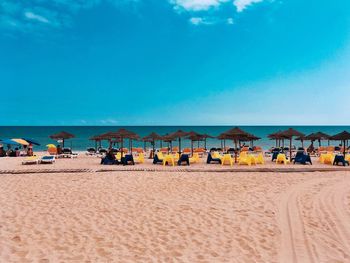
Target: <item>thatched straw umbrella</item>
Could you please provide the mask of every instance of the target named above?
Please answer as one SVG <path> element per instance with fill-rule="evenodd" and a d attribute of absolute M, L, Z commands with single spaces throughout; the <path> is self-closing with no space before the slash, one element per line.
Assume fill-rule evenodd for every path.
<path fill-rule="evenodd" d="M 214 138 L 216 137 L 206 134 L 202 134 L 201 136 L 204 141 L 204 148 L 206 151 L 207 147 L 206 148 L 207 145 L 207 139 L 210 138 Z"/>
<path fill-rule="evenodd" d="M 64 144 L 65 140 L 70 139 L 75 137 L 75 135 L 69 133 L 64 131 L 62 131 L 62 132 L 48 136 L 52 139 L 57 140 L 62 140 L 62 147 L 64 147 Z"/>
<path fill-rule="evenodd" d="M 179 151 L 178 153 L 181 154 L 181 139 L 187 136 L 188 134 L 189 133 L 181 130 L 179 130 L 169 135 L 175 139 L 178 139 Z"/>
<path fill-rule="evenodd" d="M 95 149 L 97 152 L 97 145 L 99 142 L 99 147 L 101 147 L 101 143 L 102 139 L 100 136 L 101 135 L 96 135 L 88 139 L 91 140 L 95 141 Z"/>
<path fill-rule="evenodd" d="M 268 135 L 267 137 L 272 140 L 276 140 L 276 147 L 281 147 L 281 141 L 283 141 L 283 148 L 284 146 L 284 142 L 285 136 L 284 138 L 281 134 L 282 131 L 279 131 Z"/>
<path fill-rule="evenodd" d="M 162 136 L 161 136 L 158 134 L 154 132 L 152 132 L 152 133 L 148 135 L 143 138 L 144 142 L 150 142 L 152 146 L 152 155 L 150 157 L 154 155 L 155 149 L 155 142 L 158 140 L 162 140 Z"/>
<path fill-rule="evenodd" d="M 202 140 L 202 135 L 196 132 L 192 131 L 190 132 L 189 132 L 186 138 L 191 140 L 191 153 L 193 156 L 193 143 L 194 141 L 198 141 L 198 142 Z"/>
<path fill-rule="evenodd" d="M 170 150 L 171 152 L 172 150 L 172 142 L 176 139 L 169 134 L 165 134 L 164 136 L 160 136 L 162 137 L 161 141 L 168 143 L 168 155 Z"/>
<path fill-rule="evenodd" d="M 302 137 L 306 136 L 302 133 L 292 128 L 290 128 L 286 130 L 281 132 L 280 135 L 290 140 L 290 160 L 292 157 L 292 143 L 293 137 Z"/>
<path fill-rule="evenodd" d="M 121 140 L 121 157 L 123 157 L 123 153 L 124 153 L 123 149 L 124 139 L 129 139 L 129 143 L 131 147 L 130 151 L 132 152 L 132 140 L 138 138 L 138 135 L 135 133 L 131 131 L 127 130 L 123 128 L 121 128 L 113 134 L 115 136 L 112 138 L 116 138 Z"/>
<path fill-rule="evenodd" d="M 345 158 L 346 150 L 346 146 L 348 146 L 348 140 L 350 140 L 350 133 L 346 131 L 342 131 L 344 132 L 341 132 L 335 135 L 330 137 L 330 140 L 337 140 L 342 141 L 343 149 L 343 153 Z"/>
<path fill-rule="evenodd" d="M 237 162 L 237 149 L 238 149 L 237 145 L 240 140 L 243 140 L 249 136 L 250 134 L 237 127 L 233 128 L 224 133 L 230 139 L 234 141 L 235 147 L 235 162 Z"/>
<path fill-rule="evenodd" d="M 229 139 L 228 135 L 224 133 L 221 133 L 220 135 L 215 138 L 219 139 L 221 142 L 221 147 L 223 150 L 224 152 L 226 145 L 226 140 Z"/>

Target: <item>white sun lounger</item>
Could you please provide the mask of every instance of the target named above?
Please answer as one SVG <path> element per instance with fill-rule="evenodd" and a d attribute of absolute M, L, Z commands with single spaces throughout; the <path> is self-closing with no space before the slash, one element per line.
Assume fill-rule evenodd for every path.
<path fill-rule="evenodd" d="M 39 163 L 42 164 L 51 164 L 55 162 L 55 156 L 51 155 L 49 156 L 44 156 L 41 158 Z"/>

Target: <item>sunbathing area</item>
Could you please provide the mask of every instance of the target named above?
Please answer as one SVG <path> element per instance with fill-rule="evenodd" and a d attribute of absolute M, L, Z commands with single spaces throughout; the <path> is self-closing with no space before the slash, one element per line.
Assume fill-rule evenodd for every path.
<path fill-rule="evenodd" d="M 0 161 L 0 261 L 5 262 L 239 262 L 347 262 L 350 258 L 350 182 L 349 151 L 346 132 L 323 140 L 331 142 L 329 146 L 313 146 L 318 137 L 305 136 L 290 129 L 270 135 L 275 145 L 267 150 L 257 146 L 258 139 L 236 127 L 218 137 L 217 145 L 208 147 L 206 140 L 209 136 L 180 131 L 162 137 L 154 133 L 140 139 L 124 129 L 102 136 L 94 136 L 95 146 L 82 151 L 63 145 L 73 135 L 60 133 L 55 144 L 46 144 L 46 150 L 37 150 L 39 142 L 29 139 L 20 141 L 2 140 L 11 145 Z M 304 140 L 313 139 L 309 147 L 303 147 Z M 101 140 L 106 140 L 109 147 L 101 147 Z M 132 145 L 137 141 L 144 143 L 143 147 Z"/>

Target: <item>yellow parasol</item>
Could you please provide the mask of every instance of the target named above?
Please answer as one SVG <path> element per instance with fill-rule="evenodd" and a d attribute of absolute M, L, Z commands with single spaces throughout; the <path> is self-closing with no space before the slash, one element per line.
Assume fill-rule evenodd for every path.
<path fill-rule="evenodd" d="M 47 145 L 46 146 L 46 147 L 51 148 L 55 148 L 57 147 L 53 144 L 49 144 Z"/>
<path fill-rule="evenodd" d="M 29 145 L 29 142 L 25 141 L 27 140 L 19 139 L 10 139 L 13 141 L 19 144 L 24 145 Z"/>

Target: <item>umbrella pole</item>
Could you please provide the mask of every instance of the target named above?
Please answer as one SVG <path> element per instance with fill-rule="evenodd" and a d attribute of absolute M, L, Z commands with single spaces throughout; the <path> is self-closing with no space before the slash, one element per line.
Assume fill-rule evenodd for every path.
<path fill-rule="evenodd" d="M 132 139 L 129 139 L 130 145 L 130 153 L 132 156 Z"/>
<path fill-rule="evenodd" d="M 224 145 L 223 152 L 225 152 L 226 146 L 226 140 L 224 138 Z"/>
<path fill-rule="evenodd" d="M 345 151 L 346 147 L 345 145 L 346 141 L 347 140 L 344 140 L 343 149 L 344 159 L 345 157 L 346 149 Z"/>
<path fill-rule="evenodd" d="M 151 157 L 154 157 L 155 151 L 155 141 L 154 139 L 152 143 L 152 147 L 153 153 L 152 154 L 153 156 Z"/>
<path fill-rule="evenodd" d="M 62 139 L 62 144 L 63 142 L 62 148 L 64 148 L 64 139 Z"/>
<path fill-rule="evenodd" d="M 179 136 L 179 154 L 181 154 L 181 138 Z"/>
<path fill-rule="evenodd" d="M 121 158 L 123 158 L 123 137 L 121 137 Z"/>
<path fill-rule="evenodd" d="M 193 140 L 191 140 L 191 153 L 193 157 Z M 198 142 L 199 142 L 199 141 L 198 140 Z M 198 146 L 198 148 L 199 148 L 199 147 Z"/>
<path fill-rule="evenodd" d="M 204 142 L 204 149 L 206 150 L 207 149 L 206 144 L 207 140 L 206 142 L 207 139 L 205 137 Z"/>
<path fill-rule="evenodd" d="M 235 163 L 237 163 L 237 140 L 234 140 L 235 146 L 235 152 L 234 150 L 235 156 Z"/>
<path fill-rule="evenodd" d="M 304 140 L 301 140 L 302 146 L 303 149 L 304 147 Z"/>
<path fill-rule="evenodd" d="M 292 136 L 290 139 L 290 160 L 291 162 L 292 154 Z"/>

